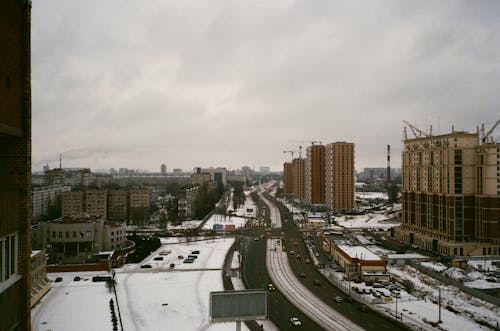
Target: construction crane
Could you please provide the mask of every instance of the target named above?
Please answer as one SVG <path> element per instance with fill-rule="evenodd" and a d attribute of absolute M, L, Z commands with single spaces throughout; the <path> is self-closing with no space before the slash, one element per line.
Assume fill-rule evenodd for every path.
<path fill-rule="evenodd" d="M 497 120 L 497 121 L 489 131 L 485 134 L 484 135 L 481 142 L 486 143 L 489 137 L 500 123 L 500 119 Z"/>
<path fill-rule="evenodd" d="M 283 151 L 284 155 L 285 153 L 289 153 L 291 154 L 291 158 L 293 162 L 293 158 L 295 151 L 291 150 L 285 150 Z"/>
<path fill-rule="evenodd" d="M 404 120 L 403 119 L 403 123 L 405 123 L 410 129 L 416 138 L 427 137 L 430 135 L 426 133 L 414 126 L 408 122 Z"/>

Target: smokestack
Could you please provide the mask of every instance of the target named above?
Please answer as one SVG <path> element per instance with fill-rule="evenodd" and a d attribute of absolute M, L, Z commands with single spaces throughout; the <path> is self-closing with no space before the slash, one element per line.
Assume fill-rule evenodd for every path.
<path fill-rule="evenodd" d="M 387 181 L 387 186 L 389 186 L 391 181 L 390 166 L 390 145 L 387 145 L 387 177 L 386 175 Z"/>

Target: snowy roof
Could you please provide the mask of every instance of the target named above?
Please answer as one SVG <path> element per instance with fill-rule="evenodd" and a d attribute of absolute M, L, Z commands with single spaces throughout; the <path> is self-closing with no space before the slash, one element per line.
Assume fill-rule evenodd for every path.
<path fill-rule="evenodd" d="M 33 257 L 41 252 L 41 250 L 32 250 L 31 255 L 31 257 Z"/>
<path fill-rule="evenodd" d="M 347 254 L 352 258 L 358 258 L 362 260 L 373 260 L 377 261 L 382 260 L 378 256 L 366 248 L 362 246 L 337 245 L 337 247 L 343 251 Z"/>
<path fill-rule="evenodd" d="M 406 254 L 388 254 L 387 257 L 389 259 L 429 259 L 429 257 L 416 253 L 408 253 Z"/>

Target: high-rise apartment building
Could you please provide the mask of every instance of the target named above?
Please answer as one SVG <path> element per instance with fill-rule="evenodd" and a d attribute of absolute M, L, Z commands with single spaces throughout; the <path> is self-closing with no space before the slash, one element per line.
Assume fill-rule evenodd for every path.
<path fill-rule="evenodd" d="M 32 209 L 32 222 L 35 223 L 43 219 L 50 217 L 60 217 L 61 201 L 61 196 L 62 192 L 72 191 L 70 186 L 43 186 L 41 187 L 34 187 L 31 193 Z"/>
<path fill-rule="evenodd" d="M 354 198 L 355 194 L 354 179 L 355 175 L 354 168 L 354 144 L 346 142 L 337 142 L 326 145 L 325 158 L 325 205 L 329 208 L 335 210 L 349 210 L 354 208 Z"/>
<path fill-rule="evenodd" d="M 68 191 L 66 192 L 62 192 L 61 197 L 61 214 L 64 218 L 64 216 L 77 216 L 84 212 L 84 191 Z"/>
<path fill-rule="evenodd" d="M 285 162 L 283 165 L 283 185 L 284 183 L 283 192 L 286 196 L 291 196 L 293 193 L 293 171 L 292 162 Z"/>
<path fill-rule="evenodd" d="M 453 131 L 447 134 L 409 139 L 405 133 L 402 167 L 403 177 L 402 200 L 402 225 L 396 232 L 396 236 L 409 243 L 418 245 L 437 253 L 452 256 L 485 255 L 500 255 L 500 144 L 484 141 L 480 134 L 460 131 Z"/>
<path fill-rule="evenodd" d="M 307 148 L 306 152 L 305 171 L 305 199 L 308 204 L 325 204 L 325 145 L 315 145 L 313 144 Z"/>
<path fill-rule="evenodd" d="M 293 198 L 301 200 L 305 198 L 305 158 L 296 158 L 292 160 L 293 183 Z"/>
<path fill-rule="evenodd" d="M 31 218 L 31 205 L 30 201 L 31 187 L 31 87 L 30 44 L 31 2 L 27 0 L 2 0 L 0 4 L 0 116 L 0 330 L 30 330 L 31 322 L 30 308 L 31 304 L 31 289 L 30 264 L 31 248 L 30 240 Z"/>
<path fill-rule="evenodd" d="M 161 164 L 160 171 L 161 171 L 161 175 L 164 176 L 167 174 L 167 168 L 166 164 Z"/>

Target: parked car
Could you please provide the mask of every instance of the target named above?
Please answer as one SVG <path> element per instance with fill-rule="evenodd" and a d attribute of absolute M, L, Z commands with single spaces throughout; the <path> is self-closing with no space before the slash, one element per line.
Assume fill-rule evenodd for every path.
<path fill-rule="evenodd" d="M 152 260 L 159 261 L 163 261 L 164 258 L 161 256 L 157 256 L 159 257 L 156 257 Z"/>
<path fill-rule="evenodd" d="M 196 255 L 189 255 L 188 258 L 191 259 L 197 259 L 198 256 Z"/>
<path fill-rule="evenodd" d="M 145 265 L 141 265 L 140 268 L 152 268 L 152 266 L 148 264 L 143 264 Z"/>
<path fill-rule="evenodd" d="M 301 321 L 296 317 L 291 317 L 289 320 L 289 321 L 292 325 L 297 327 L 302 325 Z"/>
<path fill-rule="evenodd" d="M 194 261 L 194 259 L 192 259 L 188 258 L 184 260 L 183 263 L 193 263 Z"/>
<path fill-rule="evenodd" d="M 179 254 L 178 259 L 184 259 L 184 256 L 180 255 Z"/>
<path fill-rule="evenodd" d="M 200 254 L 200 251 L 199 250 L 195 250 L 190 253 L 192 254 L 197 254 L 195 255 Z"/>
<path fill-rule="evenodd" d="M 174 262 L 173 264 L 172 262 L 169 266 L 170 268 L 174 268 L 175 266 Z"/>
<path fill-rule="evenodd" d="M 61 277 L 57 277 L 55 280 L 55 282 L 62 282 L 63 278 Z"/>
<path fill-rule="evenodd" d="M 81 279 L 81 277 L 77 276 L 75 276 L 73 280 L 76 281 L 80 281 Z"/>

